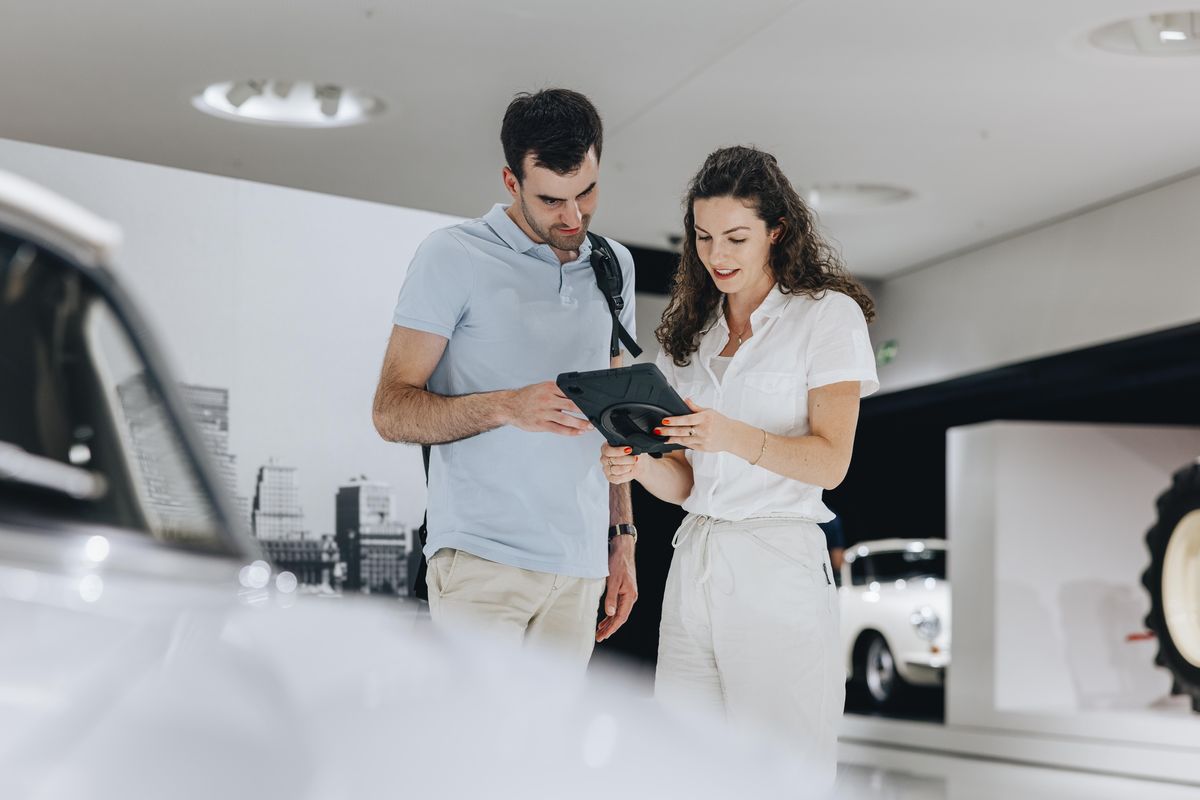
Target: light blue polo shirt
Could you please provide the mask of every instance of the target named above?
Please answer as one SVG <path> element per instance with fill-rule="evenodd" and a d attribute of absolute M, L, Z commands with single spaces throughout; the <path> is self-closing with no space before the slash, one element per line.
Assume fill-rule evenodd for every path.
<path fill-rule="evenodd" d="M 452 396 L 517 388 L 554 379 L 560 372 L 608 369 L 611 317 L 590 265 L 591 244 L 585 240 L 577 260 L 561 265 L 548 244 L 535 244 L 509 217 L 501 204 L 482 217 L 433 232 L 417 250 L 399 295 L 393 319 L 396 325 L 447 337 L 447 348 L 427 384 L 431 393 Z M 522 431 L 514 426 L 505 426 L 467 439 L 432 447 L 429 475 L 427 558 L 442 548 L 461 549 L 488 560 L 536 571 L 591 578 L 607 576 L 608 485 L 600 467 L 599 455 L 603 437 L 595 430 L 576 437 Z M 634 337 L 634 266 L 629 250 L 609 238 L 624 274 L 622 323 Z"/>

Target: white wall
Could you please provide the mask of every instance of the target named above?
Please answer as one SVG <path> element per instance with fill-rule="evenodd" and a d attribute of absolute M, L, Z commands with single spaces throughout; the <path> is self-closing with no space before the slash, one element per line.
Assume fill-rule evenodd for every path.
<path fill-rule="evenodd" d="M 870 331 L 875 346 L 892 338 L 899 341 L 898 358 L 879 370 L 884 392 L 926 384 L 1002 365 L 1198 321 L 1200 309 L 1200 177 L 1192 177 L 885 282 L 879 294 L 879 318 Z"/>
<path fill-rule="evenodd" d="M 663 314 L 666 308 L 668 298 L 662 295 L 646 294 L 638 294 L 636 300 L 636 313 L 637 339 L 644 352 L 636 361 L 653 363 L 660 352 L 661 348 L 655 337 L 655 330 L 661 322 Z"/>
<path fill-rule="evenodd" d="M 182 381 L 231 389 L 230 449 L 238 458 L 240 493 L 251 497 L 255 470 L 269 458 L 298 467 L 306 523 L 313 532 L 333 532 L 335 490 L 350 477 L 365 474 L 395 487 L 399 519 L 415 525 L 424 511 L 424 481 L 418 449 L 382 443 L 370 420 L 371 400 L 391 323 L 391 309 L 415 246 L 432 230 L 456 221 L 448 216 L 9 141 L 0 140 L 0 168 L 39 182 L 121 225 L 126 239 L 116 269 L 148 317 Z"/>

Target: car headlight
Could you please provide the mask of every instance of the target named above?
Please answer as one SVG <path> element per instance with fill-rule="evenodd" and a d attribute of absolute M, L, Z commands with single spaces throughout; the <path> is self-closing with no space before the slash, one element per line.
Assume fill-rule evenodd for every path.
<path fill-rule="evenodd" d="M 929 606 L 924 606 L 913 611 L 910 617 L 910 622 L 914 627 L 918 636 L 928 641 L 933 641 L 941 633 L 941 621 L 935 611 Z"/>

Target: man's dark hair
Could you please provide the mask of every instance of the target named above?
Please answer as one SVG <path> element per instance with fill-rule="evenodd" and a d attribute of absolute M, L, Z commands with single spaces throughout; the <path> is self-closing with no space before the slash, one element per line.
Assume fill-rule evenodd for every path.
<path fill-rule="evenodd" d="M 583 94 L 565 89 L 546 89 L 535 93 L 519 93 L 509 105 L 502 123 L 501 140 L 507 164 L 520 182 L 524 179 L 524 161 L 527 154 L 534 154 L 535 165 L 547 168 L 561 175 L 569 174 L 581 165 L 589 148 L 595 147 L 597 161 L 601 155 L 603 134 L 601 118 L 593 105 Z"/>

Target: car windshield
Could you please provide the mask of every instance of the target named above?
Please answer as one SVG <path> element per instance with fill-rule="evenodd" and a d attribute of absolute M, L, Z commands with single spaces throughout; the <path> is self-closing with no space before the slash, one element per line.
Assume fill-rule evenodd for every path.
<path fill-rule="evenodd" d="M 182 442 L 153 373 L 139 355 L 126 327 L 88 275 L 52 252 L 0 228 L 0 513 L 121 526 L 182 547 L 223 550 L 213 505 Z"/>
<path fill-rule="evenodd" d="M 928 548 L 918 551 L 913 550 L 873 552 L 866 556 L 858 557 L 851 566 L 854 585 L 862 585 L 874 582 L 886 583 L 901 580 L 912 580 L 930 577 L 941 579 L 946 578 L 946 551 L 939 549 Z"/>

